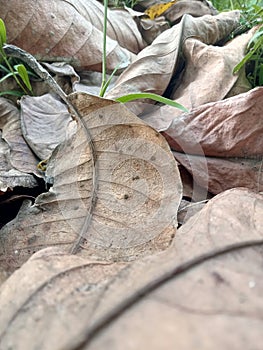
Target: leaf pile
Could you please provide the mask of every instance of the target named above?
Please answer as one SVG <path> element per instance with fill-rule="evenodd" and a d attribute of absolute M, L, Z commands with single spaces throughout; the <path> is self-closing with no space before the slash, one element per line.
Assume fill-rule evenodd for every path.
<path fill-rule="evenodd" d="M 183 349 L 261 349 L 263 309 L 262 296 L 263 201 L 262 152 L 263 146 L 262 87 L 251 89 L 243 69 L 233 75 L 234 66 L 246 55 L 246 47 L 255 29 L 229 40 L 229 36 L 239 26 L 240 12 L 234 11 L 218 14 L 208 1 L 177 0 L 158 18 L 145 19 L 145 9 L 155 4 L 155 0 L 141 1 L 134 10 L 110 9 L 108 21 L 107 65 L 110 72 L 119 62 L 122 72 L 107 90 L 107 100 L 87 93 L 97 91 L 100 84 L 103 8 L 100 2 L 79 0 L 39 1 L 10 1 L 0 7 L 0 16 L 6 21 L 8 41 L 25 49 L 39 58 L 67 93 L 56 95 L 58 85 L 46 77 L 49 86 L 43 88 L 44 82 L 38 82 L 40 96 L 24 96 L 17 105 L 4 98 L 0 99 L 0 349 L 69 349 Z M 125 105 L 113 100 L 130 92 L 154 92 L 184 104 L 189 113 L 143 99 Z M 150 32 L 152 39 L 143 41 Z"/>

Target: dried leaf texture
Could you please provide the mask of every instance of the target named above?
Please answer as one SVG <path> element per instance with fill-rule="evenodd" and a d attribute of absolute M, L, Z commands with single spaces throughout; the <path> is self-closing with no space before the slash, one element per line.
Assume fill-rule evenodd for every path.
<path fill-rule="evenodd" d="M 21 130 L 20 116 L 17 107 L 4 98 L 0 98 L 0 128 L 1 132 L 0 145 L 0 190 L 4 192 L 9 188 L 11 189 L 17 186 L 26 187 L 30 188 L 34 187 L 38 184 L 32 175 L 32 173 L 38 175 L 37 166 L 37 160 L 23 138 Z"/>
<path fill-rule="evenodd" d="M 217 15 L 218 11 L 213 7 L 211 3 L 207 1 L 193 0 L 178 0 L 177 2 L 164 13 L 165 18 L 172 24 L 176 23 L 181 19 L 184 14 L 189 14 L 193 16 L 194 17 L 200 17 L 206 15 Z"/>
<path fill-rule="evenodd" d="M 194 18 L 189 15 L 185 15 L 180 23 L 167 30 L 158 36 L 149 47 L 147 47 L 139 53 L 136 59 L 121 75 L 117 81 L 115 87 L 107 93 L 107 98 L 115 98 L 122 95 L 125 90 L 125 93 L 144 92 L 153 92 L 162 95 L 167 87 L 172 76 L 182 64 L 182 45 L 188 37 L 196 37 L 207 44 L 213 44 L 222 39 L 234 29 L 239 23 L 239 11 L 233 11 L 228 13 L 223 13 L 216 16 L 211 16 L 207 15 L 199 18 Z"/>
<path fill-rule="evenodd" d="M 173 152 L 175 159 L 187 169 L 191 173 L 193 178 L 196 183 L 203 187 L 206 191 L 214 194 L 218 194 L 228 189 L 239 187 L 245 187 L 257 192 L 263 192 L 263 163 L 262 156 L 257 158 L 225 158 L 186 154 L 177 152 Z"/>
<path fill-rule="evenodd" d="M 129 12 L 123 9 L 108 9 L 107 16 L 107 36 L 112 39 L 118 42 L 120 46 L 136 54 L 144 48 L 145 44 L 143 40 L 136 24 Z M 87 1 L 83 0 L 67 0 L 66 2 L 71 3 L 83 17 L 95 27 L 102 32 L 103 30 L 104 7 L 99 3 L 95 0 L 89 0 L 89 4 L 87 6 Z"/>
<path fill-rule="evenodd" d="M 183 151 L 190 154 L 200 154 L 200 149 L 206 156 L 225 157 L 253 157 L 262 156 L 263 144 L 263 140 L 262 136 L 263 130 L 263 118 L 261 113 L 263 106 L 263 87 L 258 87 L 246 93 L 240 94 L 231 98 L 212 103 L 202 105 L 191 112 L 175 118 L 169 128 L 165 131 L 165 135 L 169 136 L 169 143 L 172 149 L 176 151 Z"/>
<path fill-rule="evenodd" d="M 75 123 L 72 119 L 66 105 L 59 100 L 53 94 L 47 94 L 37 97 L 24 96 L 20 101 L 21 108 L 21 120 L 23 135 L 30 147 L 39 158 L 39 159 L 44 160 L 49 159 L 54 149 L 74 132 Z"/>
<path fill-rule="evenodd" d="M 62 253 L 57 249 L 48 248 L 39 252 L 23 266 L 22 270 L 16 271 L 8 282 L 2 286 L 0 293 L 0 305 L 3 301 L 0 319 L 1 328 L 0 335 L 0 350 L 4 349 L 7 343 L 17 349 L 32 349 L 36 344 L 35 334 L 38 339 L 38 349 L 68 349 L 78 336 L 79 332 L 83 331 L 90 320 L 96 306 L 99 302 L 98 296 L 102 294 L 112 277 L 124 268 L 125 264 L 111 264 L 88 261 L 76 256 L 69 256 Z M 20 339 L 11 335 L 10 331 L 14 324 L 24 333 Z M 25 324 L 20 329 L 19 325 L 22 320 L 19 315 L 25 311 L 27 315 Z M 36 329 L 36 321 L 39 325 L 37 333 L 31 334 L 30 329 Z M 17 282 L 19 286 L 20 292 L 17 296 Z M 12 301 L 11 295 L 16 297 Z M 69 320 L 72 322 L 70 327 Z"/>
<path fill-rule="evenodd" d="M 8 42 L 18 46 L 35 56 L 38 60 L 55 61 L 64 61 L 70 63 L 76 68 L 80 70 L 87 69 L 101 69 L 103 35 L 102 33 L 90 20 L 82 15 L 90 12 L 94 14 L 97 10 L 98 5 L 102 10 L 102 5 L 94 1 L 89 1 L 89 5 L 83 1 L 76 2 L 62 1 L 64 0 L 38 1 L 29 0 L 23 1 L 18 1 L 12 0 L 7 3 L 4 1 L 0 1 L 0 14 L 6 25 L 8 36 Z M 119 45 L 116 40 L 108 38 L 107 43 L 107 66 L 109 70 L 113 70 L 119 63 L 119 68 L 124 68 L 128 66 L 134 56 L 131 52 Z M 137 39 L 135 37 L 135 44 L 131 46 L 136 45 Z M 134 39 L 133 35 L 128 35 Z"/>
<path fill-rule="evenodd" d="M 53 184 L 50 191 L 39 196 L 34 206 L 24 205 L 17 217 L 2 229 L 0 246 L 3 263 L 6 257 L 11 255 L 18 266 L 34 252 L 43 247 L 59 245 L 68 250 L 79 251 L 79 254 L 109 260 L 128 260 L 167 248 L 175 232 L 177 211 L 181 197 L 182 187 L 179 172 L 168 145 L 163 137 L 118 103 L 81 93 L 75 93 L 68 97 L 82 117 L 87 128 L 79 126 L 78 132 L 55 150 L 47 166 L 46 179 Z"/>
<path fill-rule="evenodd" d="M 141 259 L 129 264 L 108 264 L 84 260 L 79 257 L 63 255 L 59 250 L 50 249 L 39 252 L 3 284 L 0 291 L 0 306 L 2 311 L 0 317 L 0 348 L 5 349 L 9 345 L 18 350 L 26 349 L 106 349 L 110 343 L 111 349 L 123 349 L 123 343 L 127 349 L 171 349 L 175 347 L 185 350 L 192 350 L 197 343 L 201 349 L 238 349 L 243 348 L 260 350 L 262 335 L 262 250 L 263 238 L 262 234 L 263 200 L 261 196 L 244 189 L 236 189 L 225 192 L 211 200 L 204 209 L 194 216 L 178 231 L 176 238 L 168 250 L 159 254 Z M 16 287 L 18 284 L 22 287 L 18 294 Z"/>
<path fill-rule="evenodd" d="M 256 191 L 262 191 L 263 181 L 262 170 L 262 151 L 263 143 L 262 134 L 263 130 L 262 107 L 262 98 L 263 88 L 259 87 L 245 93 L 220 101 L 203 105 L 194 109 L 189 113 L 176 117 L 164 134 L 172 149 L 176 150 L 174 155 L 178 162 L 182 164 L 193 176 L 196 182 L 211 192 L 216 194 L 228 189 L 236 187 L 246 187 Z"/>
<path fill-rule="evenodd" d="M 183 48 L 184 56 L 186 60 L 186 66 L 178 85 L 177 83 L 171 98 L 182 104 L 190 110 L 203 104 L 222 100 L 230 94 L 245 92 L 251 88 L 249 83 L 244 84 L 245 79 L 242 79 L 243 84 L 237 89 L 235 85 L 241 82 L 239 80 L 244 75 L 244 71 L 240 71 L 239 73 L 234 75 L 233 72 L 235 65 L 239 63 L 245 55 L 247 45 L 256 30 L 252 28 L 249 32 L 237 37 L 223 46 L 209 45 L 205 43 L 205 31 L 200 37 L 194 38 L 188 38 L 185 42 Z M 143 116 L 143 120 L 158 130 L 165 130 L 174 119 L 181 115 L 180 111 L 169 106 L 162 106 L 156 112 Z"/>

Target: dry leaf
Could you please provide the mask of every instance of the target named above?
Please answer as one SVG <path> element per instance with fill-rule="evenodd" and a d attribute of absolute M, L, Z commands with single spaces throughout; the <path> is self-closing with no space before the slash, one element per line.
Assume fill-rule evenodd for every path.
<path fill-rule="evenodd" d="M 54 148 L 75 132 L 76 125 L 68 111 L 67 106 L 63 103 L 55 96 L 51 94 L 46 94 L 38 97 L 24 96 L 21 100 L 21 120 L 23 135 L 29 145 L 36 155 L 42 160 L 49 159 Z"/>
<path fill-rule="evenodd" d="M 31 188 L 37 186 L 37 182 L 32 173 L 39 176 L 39 172 L 37 170 L 37 160 L 23 138 L 21 130 L 20 118 L 18 109 L 11 102 L 4 98 L 0 98 L 0 128 L 1 132 L 0 145 L 0 191 L 4 192 L 18 186 Z"/>
<path fill-rule="evenodd" d="M 178 168 L 168 145 L 163 137 L 130 112 L 122 104 L 81 93 L 75 93 L 68 97 L 82 117 L 87 129 L 80 125 L 77 134 L 55 149 L 47 166 L 46 179 L 52 186 L 49 192 L 40 195 L 33 206 L 25 202 L 16 219 L 6 225 L 0 232 L 0 249 L 3 266 L 8 256 L 12 256 L 14 260 L 13 266 L 18 266 L 36 251 L 44 247 L 60 245 L 67 251 L 79 251 L 80 255 L 109 260 L 128 260 L 157 251 L 167 249 L 176 230 L 176 214 L 181 198 L 181 182 Z"/>
<path fill-rule="evenodd" d="M 165 18 L 170 22 L 168 23 L 174 24 L 178 22 L 183 16 L 185 14 L 189 14 L 193 16 L 194 17 L 200 17 L 206 15 L 217 15 L 218 11 L 214 8 L 211 2 L 204 0 L 178 0 L 175 4 L 168 9 L 164 14 Z"/>
<path fill-rule="evenodd" d="M 195 38 L 190 38 L 185 41 L 183 50 L 186 61 L 186 66 L 179 83 L 176 85 L 175 90 L 172 94 L 172 98 L 183 105 L 190 110 L 203 104 L 210 102 L 218 101 L 224 99 L 230 92 L 237 82 L 239 77 L 243 75 L 242 71 L 238 74 L 233 75 L 233 70 L 236 64 L 238 64 L 245 55 L 247 45 L 256 29 L 253 29 L 247 33 L 237 37 L 222 47 L 207 45 L 199 40 L 205 40 L 205 32 L 201 37 Z M 169 106 L 162 106 L 156 111 L 143 116 L 143 120 L 158 130 L 165 130 L 174 119 L 181 115 L 181 111 Z M 246 84 L 246 91 L 250 89 L 250 85 Z M 239 93 L 240 89 L 235 91 Z"/>
<path fill-rule="evenodd" d="M 262 335 L 262 316 L 263 310 L 262 295 L 263 285 L 262 281 L 263 209 L 263 197 L 243 189 L 226 191 L 212 199 L 203 210 L 190 219 L 178 232 L 172 246 L 166 251 L 129 264 L 108 264 L 84 260 L 79 257 L 65 255 L 57 250 L 51 249 L 39 252 L 3 284 L 0 291 L 0 348 L 30 349 L 62 349 L 66 350 L 87 349 L 106 349 L 123 349 L 123 344 L 130 349 L 172 349 L 176 347 L 185 350 L 191 350 L 198 344 L 199 349 L 237 349 L 260 350 Z M 19 283 L 20 291 L 16 291 Z"/>
<path fill-rule="evenodd" d="M 180 23 L 160 34 L 154 41 L 151 46 L 147 47 L 138 54 L 137 58 L 121 75 L 117 81 L 115 87 L 107 93 L 107 98 L 115 98 L 123 95 L 123 92 L 127 93 L 144 92 L 153 92 L 162 95 L 167 87 L 171 78 L 176 71 L 182 64 L 182 59 L 180 56 L 182 52 L 182 45 L 189 37 L 196 37 L 208 44 L 213 44 L 225 37 L 239 24 L 239 11 L 233 11 L 226 13 L 222 13 L 216 16 L 205 16 L 198 18 L 194 18 L 189 15 L 185 15 Z M 136 104 L 132 104 L 131 109 L 138 114 L 145 108 L 145 104 L 138 106 L 138 101 Z"/>
<path fill-rule="evenodd" d="M 182 151 L 189 154 L 195 154 L 218 157 L 236 157 L 243 158 L 248 157 L 252 158 L 262 156 L 263 144 L 263 140 L 262 136 L 263 130 L 263 119 L 262 115 L 263 101 L 263 87 L 258 87 L 245 93 L 221 101 L 205 104 L 192 110 L 190 113 L 182 115 L 174 119 L 170 126 L 164 133 L 172 149 L 178 151 Z"/>
<path fill-rule="evenodd" d="M 65 255 L 56 248 L 48 248 L 34 255 L 22 268 L 15 272 L 5 284 L 0 288 L 0 303 L 1 307 L 0 324 L 0 350 L 4 349 L 6 344 L 16 349 L 32 349 L 38 341 L 37 349 L 66 349 L 69 344 L 73 344 L 79 333 L 84 330 L 92 315 L 97 302 L 99 304 L 98 296 L 102 294 L 113 276 L 124 268 L 126 264 L 110 264 L 85 260 L 77 256 Z M 14 337 L 10 332 L 13 326 L 21 329 L 19 325 L 21 320 L 23 324 L 22 336 Z M 22 312 L 26 318 L 22 320 Z M 69 327 L 69 319 L 72 325 Z M 36 313 L 32 312 L 35 307 Z M 32 328 L 36 331 L 31 332 Z"/>
<path fill-rule="evenodd" d="M 194 181 L 208 191 L 214 194 L 217 194 L 229 189 L 237 187 L 245 187 L 257 192 L 263 192 L 263 161 L 262 156 L 257 158 L 225 158 L 186 154 L 177 152 L 173 152 L 176 160 L 181 164 L 192 174 Z"/>
<path fill-rule="evenodd" d="M 103 35 L 101 30 L 101 23 L 103 19 L 103 6 L 95 0 L 91 0 L 87 3 L 82 0 L 74 0 L 70 1 L 58 0 L 47 0 L 36 2 L 32 0 L 21 1 L 13 0 L 7 1 L 0 0 L 1 16 L 5 23 L 8 35 L 8 42 L 18 46 L 35 56 L 38 60 L 47 61 L 64 61 L 71 64 L 76 68 L 81 70 L 86 69 L 101 69 Z M 128 50 L 120 46 L 116 40 L 108 38 L 107 43 L 107 68 L 112 71 L 118 64 L 120 69 L 127 67 L 135 56 Z M 140 50 L 143 46 L 142 40 L 135 23 L 131 26 L 132 20 L 127 21 L 127 15 L 123 15 L 121 24 L 118 16 L 114 22 L 118 24 L 117 28 L 108 31 L 112 33 L 115 31 L 119 33 L 119 28 L 126 21 L 125 32 L 127 32 L 126 42 L 132 44 L 133 49 L 137 48 L 136 52 Z M 126 34 L 117 34 L 123 38 Z M 115 18 L 113 11 L 110 18 Z M 99 29 L 92 23 L 96 23 Z M 109 21 L 109 28 L 111 24 L 111 21 Z"/>
<path fill-rule="evenodd" d="M 151 44 L 161 33 L 170 28 L 170 24 L 166 21 L 164 17 L 158 17 L 157 19 L 153 20 L 152 20 L 141 18 L 138 23 L 138 26 L 143 37 L 145 41 L 149 44 Z"/>

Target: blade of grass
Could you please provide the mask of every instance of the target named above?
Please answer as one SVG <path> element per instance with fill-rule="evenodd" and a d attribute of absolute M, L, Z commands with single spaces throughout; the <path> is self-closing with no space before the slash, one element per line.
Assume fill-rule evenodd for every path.
<path fill-rule="evenodd" d="M 107 25 L 107 16 L 108 4 L 108 0 L 104 0 L 104 13 L 103 32 L 103 48 L 102 67 L 102 82 L 100 91 L 99 96 L 102 98 L 106 90 L 105 86 L 106 84 L 106 57 L 107 53 L 106 51 Z"/>
<path fill-rule="evenodd" d="M 189 112 L 187 111 L 189 110 L 179 103 L 159 95 L 152 93 L 135 93 L 131 94 L 128 94 L 115 99 L 115 100 L 119 102 L 124 103 L 132 101 L 139 99 L 151 99 L 155 101 L 160 102 L 164 104 L 172 106 L 181 110 L 184 112 Z"/>

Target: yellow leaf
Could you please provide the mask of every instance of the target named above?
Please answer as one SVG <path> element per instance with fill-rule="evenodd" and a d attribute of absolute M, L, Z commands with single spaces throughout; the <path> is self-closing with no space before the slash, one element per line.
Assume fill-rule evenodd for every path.
<path fill-rule="evenodd" d="M 175 4 L 177 0 L 173 0 L 167 3 L 164 3 L 156 4 L 152 6 L 151 6 L 145 10 L 145 14 L 148 15 L 151 20 L 152 20 L 157 17 L 164 13 L 164 12 L 174 4 Z"/>

